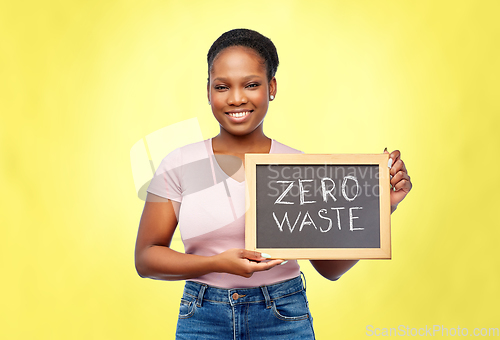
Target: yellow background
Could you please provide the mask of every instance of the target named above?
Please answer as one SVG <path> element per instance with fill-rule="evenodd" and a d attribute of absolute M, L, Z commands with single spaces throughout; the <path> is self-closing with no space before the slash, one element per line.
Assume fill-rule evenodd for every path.
<path fill-rule="evenodd" d="M 281 142 L 310 153 L 377 153 L 385 148 L 401 150 L 415 188 L 392 217 L 393 260 L 362 261 L 336 283 L 321 278 L 305 261 L 302 266 L 318 339 L 365 339 L 366 327 L 433 326 L 479 328 L 500 327 L 498 315 L 500 277 L 498 205 L 500 50 L 499 2 L 495 1 L 208 1 L 12 1 L 0 3 L 0 128 L 1 228 L 0 339 L 120 339 L 173 338 L 182 283 L 141 279 L 135 272 L 133 260 L 134 243 L 143 204 L 136 196 L 128 153 L 133 144 L 156 129 L 197 116 L 205 139 L 219 132 L 206 98 L 206 53 L 212 42 L 224 31 L 239 27 L 252 28 L 272 38 L 282 61 L 277 74 L 278 92 L 265 121 L 265 133 Z"/>

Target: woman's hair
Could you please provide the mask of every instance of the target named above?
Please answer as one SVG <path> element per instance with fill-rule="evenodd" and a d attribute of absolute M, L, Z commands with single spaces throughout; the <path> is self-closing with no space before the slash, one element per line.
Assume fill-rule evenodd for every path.
<path fill-rule="evenodd" d="M 207 56 L 209 81 L 210 77 L 210 72 L 214 61 L 218 54 L 225 49 L 232 46 L 241 46 L 253 49 L 264 61 L 266 67 L 268 82 L 275 76 L 279 63 L 277 51 L 275 46 L 270 39 L 255 31 L 247 29 L 234 29 L 222 34 L 212 45 L 209 50 Z"/>

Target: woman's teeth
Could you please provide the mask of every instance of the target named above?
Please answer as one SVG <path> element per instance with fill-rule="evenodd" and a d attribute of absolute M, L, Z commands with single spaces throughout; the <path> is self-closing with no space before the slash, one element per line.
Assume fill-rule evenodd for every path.
<path fill-rule="evenodd" d="M 238 118 L 243 117 L 249 114 L 250 112 L 251 111 L 246 111 L 244 112 L 232 113 L 228 113 L 228 115 L 232 116 L 230 117 L 234 117 Z"/>

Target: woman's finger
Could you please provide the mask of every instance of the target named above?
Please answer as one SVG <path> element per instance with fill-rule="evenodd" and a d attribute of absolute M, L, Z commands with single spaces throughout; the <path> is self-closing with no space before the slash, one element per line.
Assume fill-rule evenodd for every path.
<path fill-rule="evenodd" d="M 400 157 L 401 154 L 399 150 L 394 150 L 396 151 L 391 152 L 389 156 L 388 167 L 391 168 L 397 161 Z"/>
<path fill-rule="evenodd" d="M 406 192 L 408 192 L 411 190 L 412 186 L 409 176 L 407 177 L 409 178 L 404 178 L 401 180 L 394 186 L 396 192 L 402 190 Z"/>
<path fill-rule="evenodd" d="M 393 177 L 398 171 L 402 171 L 407 172 L 406 169 L 404 162 L 400 159 L 398 159 L 393 165 L 390 170 L 390 173 Z"/>
<path fill-rule="evenodd" d="M 270 258 L 270 255 L 263 253 L 258 252 L 244 249 L 241 249 L 240 252 L 240 258 L 245 258 L 250 260 L 261 261 L 265 260 Z"/>
<path fill-rule="evenodd" d="M 401 170 L 394 175 L 390 181 L 391 185 L 394 187 L 401 181 L 405 179 L 406 180 L 410 181 L 410 179 L 409 175 L 405 172 Z"/>
<path fill-rule="evenodd" d="M 271 260 L 264 262 L 260 262 L 256 263 L 254 262 L 250 263 L 251 268 L 253 272 L 259 271 L 263 271 L 268 270 L 284 262 L 284 260 Z"/>

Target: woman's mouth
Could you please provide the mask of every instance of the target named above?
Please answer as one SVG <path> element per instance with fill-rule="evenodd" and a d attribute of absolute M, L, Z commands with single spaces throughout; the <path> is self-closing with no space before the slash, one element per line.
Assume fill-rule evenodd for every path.
<path fill-rule="evenodd" d="M 241 112 L 228 112 L 227 114 L 232 117 L 239 118 L 243 117 L 251 113 L 251 111 L 245 111 Z"/>
<path fill-rule="evenodd" d="M 245 118 L 249 116 L 252 112 L 252 110 L 245 110 L 247 111 L 230 112 L 226 112 L 226 114 L 230 117 L 232 121 L 237 122 L 241 122 L 245 120 Z"/>

